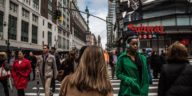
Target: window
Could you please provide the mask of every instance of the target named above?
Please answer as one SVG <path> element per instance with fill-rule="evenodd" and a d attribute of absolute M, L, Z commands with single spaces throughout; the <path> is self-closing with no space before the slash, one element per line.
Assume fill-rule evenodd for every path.
<path fill-rule="evenodd" d="M 39 0 L 33 0 L 33 8 L 38 9 L 39 9 Z"/>
<path fill-rule="evenodd" d="M 39 27 L 32 25 L 32 43 L 33 43 L 37 44 L 37 34 L 38 28 Z"/>
<path fill-rule="evenodd" d="M 190 24 L 189 20 L 190 22 L 189 16 L 177 16 L 177 25 L 189 25 Z"/>
<path fill-rule="evenodd" d="M 175 18 L 163 18 L 162 21 L 162 25 L 165 26 L 172 26 L 176 25 L 176 21 Z"/>
<path fill-rule="evenodd" d="M 69 40 L 67 40 L 67 47 L 65 48 L 69 49 Z"/>
<path fill-rule="evenodd" d="M 61 38 L 62 37 L 58 36 L 58 47 L 61 48 L 62 43 L 61 42 Z"/>
<path fill-rule="evenodd" d="M 48 23 L 48 28 L 51 29 L 52 29 L 52 24 Z"/>
<path fill-rule="evenodd" d="M 42 33 L 42 37 L 44 38 L 44 30 Z"/>
<path fill-rule="evenodd" d="M 22 11 L 22 16 L 26 18 L 29 18 L 29 11 L 27 11 L 27 10 L 23 8 Z"/>
<path fill-rule="evenodd" d="M 63 4 L 66 5 L 66 0 L 63 0 Z"/>
<path fill-rule="evenodd" d="M 62 29 L 58 29 L 58 33 L 61 34 L 62 34 Z"/>
<path fill-rule="evenodd" d="M 30 1 L 32 0 L 23 0 L 23 2 L 29 5 L 30 5 Z"/>
<path fill-rule="evenodd" d="M 63 21 L 63 25 L 65 26 L 65 21 Z"/>
<path fill-rule="evenodd" d="M 3 32 L 3 12 L 0 11 L 0 32 Z"/>
<path fill-rule="evenodd" d="M 44 18 L 43 20 L 43 26 L 44 24 Z"/>
<path fill-rule="evenodd" d="M 65 45 L 66 39 L 64 37 L 63 40 L 62 48 L 65 49 Z"/>
<path fill-rule="evenodd" d="M 17 5 L 15 3 L 11 2 L 10 3 L 10 11 L 16 13 L 17 11 Z"/>
<path fill-rule="evenodd" d="M 38 16 L 37 16 L 33 14 L 33 19 L 32 17 L 33 21 L 34 22 L 38 23 Z"/>
<path fill-rule="evenodd" d="M 16 40 L 17 28 L 17 18 L 13 16 L 9 15 L 9 19 L 8 28 L 8 33 L 9 39 L 11 39 Z"/>
<path fill-rule="evenodd" d="M 51 46 L 52 46 L 52 33 L 48 31 L 48 45 Z"/>
<path fill-rule="evenodd" d="M 48 14 L 52 15 L 52 0 L 48 0 Z"/>
<path fill-rule="evenodd" d="M 21 41 L 29 42 L 28 41 L 28 31 L 29 23 L 24 21 L 22 21 L 22 24 L 21 28 L 22 26 L 21 31 Z"/>
<path fill-rule="evenodd" d="M 0 0 L 0 6 L 4 7 L 4 0 Z"/>

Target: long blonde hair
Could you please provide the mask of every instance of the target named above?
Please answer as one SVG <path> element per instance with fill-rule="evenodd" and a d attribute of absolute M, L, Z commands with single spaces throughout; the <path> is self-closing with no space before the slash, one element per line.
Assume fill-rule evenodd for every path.
<path fill-rule="evenodd" d="M 86 48 L 80 60 L 80 63 L 74 74 L 72 74 L 71 78 L 70 76 L 70 80 L 69 80 L 72 86 L 76 86 L 78 90 L 83 91 L 93 90 L 97 91 L 102 94 L 106 95 L 108 93 L 112 91 L 112 87 L 109 80 L 108 81 L 107 73 L 107 69 L 106 64 L 104 58 L 103 52 L 101 48 L 96 46 L 90 46 Z"/>

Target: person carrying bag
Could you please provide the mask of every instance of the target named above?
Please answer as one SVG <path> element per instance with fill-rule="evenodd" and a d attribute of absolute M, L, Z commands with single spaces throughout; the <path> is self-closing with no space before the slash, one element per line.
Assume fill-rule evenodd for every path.
<path fill-rule="evenodd" d="M 0 83 L 3 85 L 5 96 L 9 96 L 8 84 L 8 80 L 11 74 L 8 66 L 7 65 L 6 61 L 7 59 L 7 54 L 4 52 L 0 52 Z M 11 83 L 10 86 L 12 85 Z"/>

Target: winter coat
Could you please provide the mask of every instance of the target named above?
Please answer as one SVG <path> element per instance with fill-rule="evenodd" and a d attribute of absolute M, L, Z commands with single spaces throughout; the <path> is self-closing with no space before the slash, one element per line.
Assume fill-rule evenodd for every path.
<path fill-rule="evenodd" d="M 12 70 L 11 74 L 12 72 L 12 75 L 15 87 L 17 88 L 15 89 L 26 89 L 27 88 L 28 78 L 29 75 L 32 69 L 31 66 L 30 61 L 26 59 L 23 59 L 21 63 L 22 64 L 19 64 L 19 60 L 15 60 L 13 64 Z"/>
<path fill-rule="evenodd" d="M 70 81 L 69 83 L 69 79 L 70 75 L 68 76 L 66 76 L 66 77 L 62 82 L 60 89 L 60 93 L 59 96 L 104 96 L 104 95 L 99 93 L 99 92 L 93 90 L 85 91 L 79 91 L 75 86 L 71 86 Z M 113 96 L 113 93 L 111 92 L 109 93 L 107 93 L 109 94 L 105 96 Z"/>
<path fill-rule="evenodd" d="M 163 65 L 162 70 L 160 76 L 160 78 L 158 88 L 158 96 L 191 96 L 192 94 L 192 65 L 191 65 L 188 63 L 182 62 L 184 63 L 180 63 L 168 64 Z"/>
<path fill-rule="evenodd" d="M 142 73 L 141 71 L 142 76 L 141 83 L 139 80 L 139 73 L 137 65 L 127 56 L 127 51 L 125 51 L 119 56 L 118 61 L 116 67 L 116 76 L 121 80 L 120 87 L 119 95 L 117 96 L 148 96 L 148 93 L 149 81 L 147 68 L 146 57 L 144 55 L 140 54 L 138 54 L 140 58 L 140 59 L 143 63 L 142 68 Z"/>

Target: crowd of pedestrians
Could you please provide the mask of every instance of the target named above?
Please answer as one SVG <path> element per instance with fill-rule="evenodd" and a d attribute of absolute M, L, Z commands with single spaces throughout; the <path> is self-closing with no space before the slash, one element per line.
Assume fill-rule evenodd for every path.
<path fill-rule="evenodd" d="M 147 53 L 146 49 L 142 49 L 142 53 L 138 51 L 139 47 L 139 40 L 137 36 L 129 36 L 126 41 L 126 50 L 121 53 L 117 53 L 116 49 L 108 51 L 104 50 L 100 47 L 96 46 L 83 46 L 80 50 L 74 49 L 65 54 L 59 54 L 54 47 L 51 48 L 47 45 L 43 45 L 43 53 L 38 55 L 34 55 L 31 51 L 27 56 L 21 49 L 17 54 L 11 53 L 11 58 L 8 62 L 7 55 L 5 52 L 0 52 L 0 83 L 3 85 L 5 96 L 10 96 L 9 89 L 9 85 L 10 78 L 12 78 L 13 84 L 17 91 L 17 96 L 25 96 L 25 91 L 30 80 L 34 81 L 34 80 L 38 81 L 41 80 L 44 90 L 45 96 L 52 96 L 55 91 L 55 81 L 58 80 L 61 84 L 59 91 L 59 96 L 113 96 L 113 89 L 109 79 L 108 72 L 108 67 L 110 67 L 112 79 L 114 79 L 116 74 L 117 79 L 121 80 L 120 86 L 120 90 L 118 96 L 148 96 L 149 85 L 153 83 L 152 79 L 159 79 L 158 92 L 158 96 L 190 96 L 192 93 L 191 89 L 192 85 L 191 78 L 192 80 L 192 66 L 188 60 L 188 52 L 186 47 L 182 43 L 178 42 L 173 43 L 167 50 L 161 50 L 161 53 L 153 49 L 152 50 L 151 54 Z M 30 75 L 32 72 L 32 79 Z"/>

